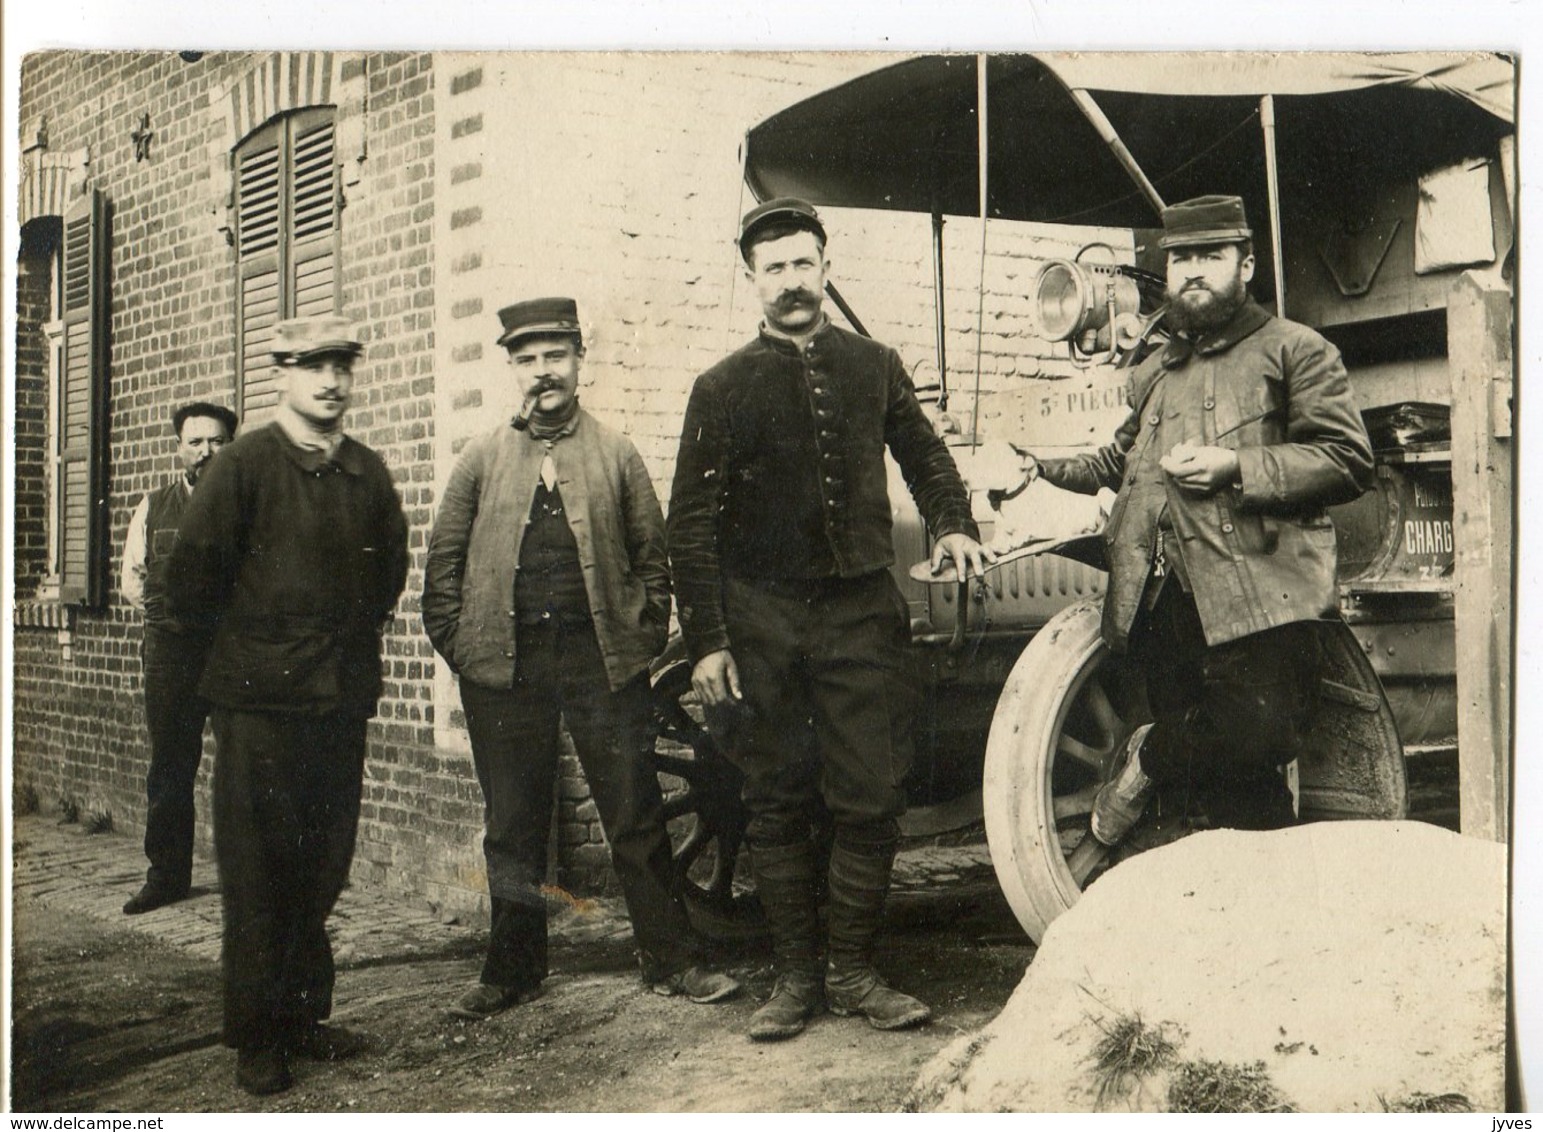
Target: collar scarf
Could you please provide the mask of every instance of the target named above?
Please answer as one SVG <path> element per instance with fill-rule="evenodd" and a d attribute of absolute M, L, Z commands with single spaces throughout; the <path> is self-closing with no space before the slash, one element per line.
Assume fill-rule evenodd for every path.
<path fill-rule="evenodd" d="M 531 414 L 528 432 L 534 439 L 543 441 L 552 440 L 571 434 L 575 427 L 579 406 L 576 395 L 564 409 L 551 413 L 536 411 Z"/>
<path fill-rule="evenodd" d="M 329 459 L 334 456 L 344 436 L 340 421 L 332 430 L 323 430 L 297 412 L 286 403 L 281 403 L 274 419 L 291 442 L 300 450 L 319 452 Z"/>

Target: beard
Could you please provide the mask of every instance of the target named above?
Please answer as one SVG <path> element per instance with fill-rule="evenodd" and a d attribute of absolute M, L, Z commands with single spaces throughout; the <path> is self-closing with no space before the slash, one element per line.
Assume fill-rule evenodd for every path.
<path fill-rule="evenodd" d="M 1168 310 L 1166 318 L 1172 328 L 1193 336 L 1213 332 L 1227 325 L 1247 300 L 1249 294 L 1240 273 L 1222 291 L 1214 291 L 1202 285 L 1190 284 L 1177 293 L 1167 291 Z"/>

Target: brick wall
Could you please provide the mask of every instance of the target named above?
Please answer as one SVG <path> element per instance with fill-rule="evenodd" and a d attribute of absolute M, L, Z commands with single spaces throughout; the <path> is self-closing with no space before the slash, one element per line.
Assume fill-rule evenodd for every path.
<path fill-rule="evenodd" d="M 106 192 L 113 208 L 110 446 L 111 590 L 105 611 L 77 611 L 69 629 L 16 627 L 16 776 L 51 804 L 56 794 L 113 814 L 120 829 L 142 823 L 146 752 L 138 655 L 140 621 L 116 585 L 127 521 L 141 496 L 176 473 L 170 412 L 188 399 L 234 403 L 235 272 L 229 233 L 230 151 L 237 143 L 230 91 L 250 76 L 282 73 L 266 55 L 50 52 L 29 57 L 24 68 L 20 118 L 25 132 L 45 122 L 50 151 L 87 150 L 90 183 Z M 342 311 L 361 325 L 367 344 L 349 428 L 384 455 L 399 484 L 419 554 L 430 517 L 434 304 L 431 234 L 433 207 L 433 67 L 427 55 L 379 54 L 341 59 L 328 95 L 337 106 L 346 208 L 341 221 Z M 431 671 L 420 633 L 405 611 L 386 639 L 387 689 L 372 734 L 372 776 L 366 800 L 371 816 L 361 831 L 360 871 L 364 879 L 407 884 L 380 845 L 397 846 L 410 862 L 423 750 L 432 751 Z M 32 363 L 17 394 L 41 423 L 45 364 L 37 353 L 36 317 L 23 310 L 18 345 Z M 42 435 L 19 459 L 18 472 L 39 496 Z M 152 136 L 147 159 L 136 159 L 131 135 L 147 113 Z M 199 784 L 200 842 L 207 849 L 207 763 Z M 277 110 L 295 108 L 293 89 L 257 90 Z M 456 810 L 455 822 L 480 821 L 480 812 Z M 325 69 L 332 61 L 320 54 L 304 58 Z"/>

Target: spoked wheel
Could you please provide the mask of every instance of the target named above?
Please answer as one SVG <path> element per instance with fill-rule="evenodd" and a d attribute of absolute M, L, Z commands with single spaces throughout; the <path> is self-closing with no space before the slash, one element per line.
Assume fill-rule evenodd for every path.
<path fill-rule="evenodd" d="M 1084 888 L 1119 859 L 1183 835 L 1189 827 L 1180 806 L 1165 806 L 1159 794 L 1115 850 L 1099 844 L 1088 830 L 1093 801 L 1130 733 L 1150 718 L 1141 671 L 1108 651 L 1100 636 L 1101 602 L 1094 600 L 1069 605 L 1046 624 L 1023 651 L 1004 684 L 987 741 L 983 793 L 987 840 L 1000 886 L 1026 932 L 1038 943 L 1051 922 L 1075 903 Z M 1298 768 L 1301 819 L 1396 819 L 1408 812 L 1403 752 L 1389 706 L 1376 676 L 1351 631 L 1340 621 L 1321 621 L 1322 664 Z"/>
<path fill-rule="evenodd" d="M 1072 604 L 1050 620 L 1023 651 L 1005 682 L 986 745 L 983 794 L 988 845 L 1000 886 L 1026 932 L 1037 942 L 1053 919 L 1076 902 L 1083 888 L 1111 863 L 1111 851 L 1091 837 L 1089 823 L 1094 797 L 1110 775 L 1115 757 L 1133 730 L 1150 718 L 1140 674 L 1110 653 L 1100 637 L 1101 604 L 1094 601 Z M 1161 821 L 1150 808 L 1141 825 Z M 1139 825 L 1127 840 L 1139 844 L 1143 831 Z"/>
<path fill-rule="evenodd" d="M 691 687 L 691 662 L 682 660 L 664 665 L 653 677 L 653 742 L 649 757 L 665 788 L 665 816 L 671 832 L 675 867 L 696 929 L 711 938 L 738 939 L 763 931 L 761 914 L 755 896 L 735 892 L 735 873 L 744 841 L 747 818 L 741 800 L 743 776 L 722 753 L 704 723 L 703 712 Z"/>

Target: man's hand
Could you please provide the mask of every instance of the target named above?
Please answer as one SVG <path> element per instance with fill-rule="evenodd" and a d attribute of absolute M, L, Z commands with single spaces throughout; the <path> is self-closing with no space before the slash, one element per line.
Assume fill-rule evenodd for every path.
<path fill-rule="evenodd" d="M 743 700 L 736 662 L 728 649 L 722 649 L 702 657 L 694 666 L 692 676 L 692 686 L 705 707 L 716 708 Z"/>
<path fill-rule="evenodd" d="M 1208 495 L 1236 481 L 1239 474 L 1239 461 L 1235 451 L 1219 447 L 1194 447 L 1181 443 L 1160 459 L 1160 466 L 1183 490 L 1192 494 Z"/>
<path fill-rule="evenodd" d="M 929 567 L 934 575 L 940 572 L 946 559 L 952 560 L 958 577 L 962 580 L 968 576 L 969 569 L 973 567 L 975 575 L 983 579 L 988 565 L 996 562 L 997 554 L 964 533 L 957 532 L 942 537 L 934 544 Z"/>

